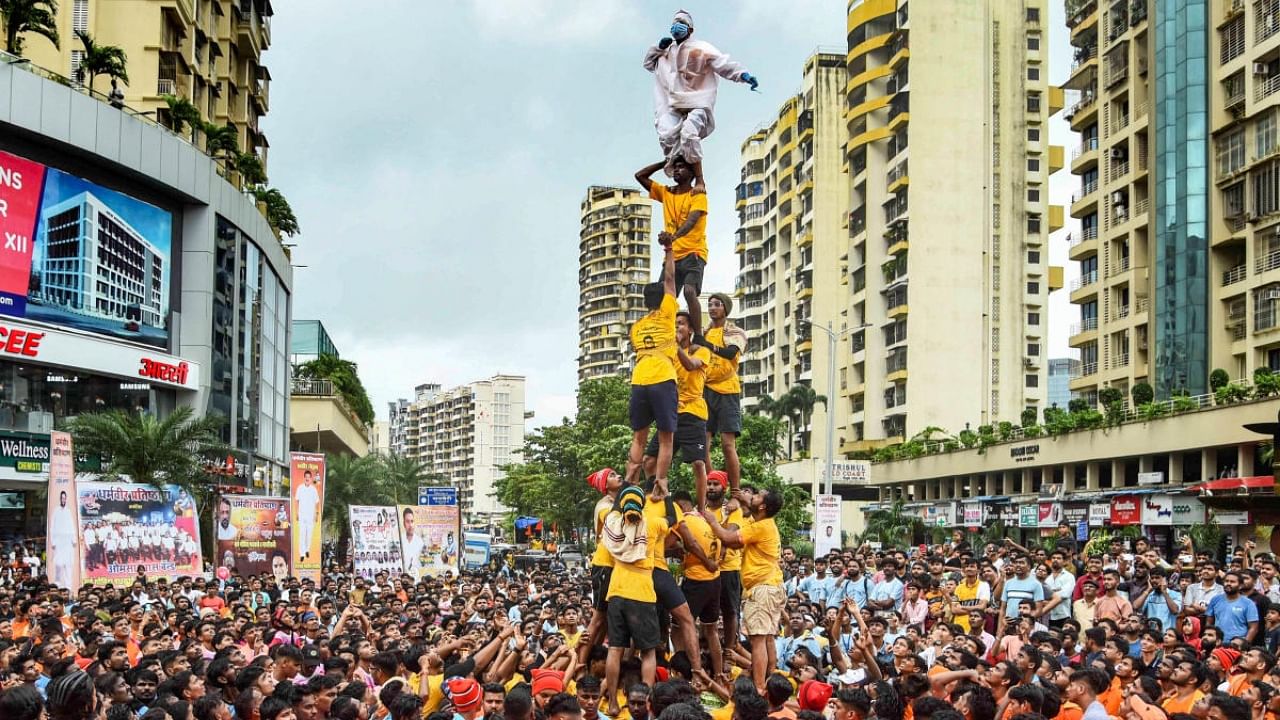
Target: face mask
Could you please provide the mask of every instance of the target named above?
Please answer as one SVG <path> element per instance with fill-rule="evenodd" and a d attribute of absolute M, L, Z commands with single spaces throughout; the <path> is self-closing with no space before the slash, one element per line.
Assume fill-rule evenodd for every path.
<path fill-rule="evenodd" d="M 670 32 L 671 36 L 677 40 L 682 40 L 688 35 L 690 28 L 685 24 L 680 22 L 676 22 L 671 25 Z"/>

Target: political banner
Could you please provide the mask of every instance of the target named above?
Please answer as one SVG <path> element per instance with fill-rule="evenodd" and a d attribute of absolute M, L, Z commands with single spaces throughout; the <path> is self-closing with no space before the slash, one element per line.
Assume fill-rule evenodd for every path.
<path fill-rule="evenodd" d="M 352 556 L 354 571 L 360 578 L 371 579 L 381 572 L 385 572 L 392 576 L 397 576 L 403 571 L 398 517 L 396 507 L 392 506 L 353 506 L 348 507 L 351 529 Z"/>
<path fill-rule="evenodd" d="M 321 577 L 323 507 L 325 487 L 325 458 L 324 454 L 291 452 L 290 465 L 290 495 L 292 510 L 292 560 L 293 575 L 302 580 L 309 579 L 319 582 Z"/>
<path fill-rule="evenodd" d="M 821 494 L 815 497 L 814 528 L 814 558 L 823 558 L 833 550 L 838 550 L 842 547 L 841 536 L 841 496 Z"/>
<path fill-rule="evenodd" d="M 403 571 L 416 580 L 426 576 L 440 576 L 446 569 L 458 573 L 460 559 L 459 525 L 460 519 L 459 508 L 455 505 L 422 505 L 416 506 L 402 505 L 397 508 L 401 522 L 399 537 L 403 560 Z"/>
<path fill-rule="evenodd" d="M 291 524 L 289 520 L 289 502 L 288 498 L 238 495 L 226 495 L 218 500 L 216 532 L 217 564 L 245 577 L 272 574 L 279 582 L 290 575 L 291 541 Z"/>
<path fill-rule="evenodd" d="M 122 581 L 127 583 L 137 576 L 139 568 L 152 580 L 199 575 L 203 572 L 198 521 L 193 500 L 184 490 L 171 485 L 162 489 L 149 485 L 118 482 L 78 482 L 77 492 L 82 544 L 82 583 L 101 584 Z"/>
<path fill-rule="evenodd" d="M 488 534 L 467 532 L 464 536 L 464 549 L 463 553 L 464 567 L 468 570 L 476 570 L 488 567 L 491 555 L 491 539 Z"/>
<path fill-rule="evenodd" d="M 72 440 L 70 433 L 55 431 L 50 433 L 47 529 L 47 553 L 49 578 L 54 585 L 62 588 L 75 589 L 80 587 L 79 538 L 79 520 Z"/>

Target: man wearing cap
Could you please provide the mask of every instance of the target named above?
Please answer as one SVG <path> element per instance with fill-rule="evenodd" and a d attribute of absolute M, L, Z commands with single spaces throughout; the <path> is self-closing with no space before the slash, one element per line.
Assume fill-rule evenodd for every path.
<path fill-rule="evenodd" d="M 723 557 L 719 562 L 720 594 L 720 611 L 724 626 L 724 649 L 726 653 L 739 646 L 738 637 L 738 624 L 742 594 L 741 568 L 742 564 L 742 550 L 722 545 L 721 550 Z M 708 508 L 715 516 L 718 523 L 726 529 L 736 530 L 744 524 L 743 512 L 733 502 L 732 510 L 726 500 L 727 473 L 721 470 L 715 470 L 708 473 Z"/>
<path fill-rule="evenodd" d="M 450 679 L 446 684 L 449 696 L 454 708 L 453 720 L 474 720 L 482 715 L 483 693 L 480 684 L 470 676 Z"/>
<path fill-rule="evenodd" d="M 643 62 L 644 68 L 654 74 L 655 126 L 663 153 L 669 159 L 682 158 L 694 168 L 697 184 L 703 185 L 701 140 L 709 136 L 715 128 L 713 115 L 719 78 L 749 84 L 754 91 L 759 81 L 707 41 L 693 39 L 694 23 L 688 11 L 680 10 L 674 15 L 669 36 L 665 36 L 647 51 Z"/>
<path fill-rule="evenodd" d="M 604 637 L 607 626 L 607 597 L 613 565 L 613 558 L 602 541 L 602 531 L 605 519 L 612 510 L 622 486 L 622 478 L 611 468 L 605 468 L 591 474 L 587 479 L 588 485 L 602 494 L 593 511 L 597 544 L 591 559 L 590 575 L 593 609 L 587 630 L 588 642 L 578 648 L 580 665 L 585 665 L 590 648 L 599 645 Z"/>
<path fill-rule="evenodd" d="M 704 393 L 708 411 L 706 449 L 710 468 L 710 452 L 714 436 L 719 434 L 730 492 L 737 491 L 740 481 L 740 466 L 736 448 L 736 440 L 741 431 L 740 384 L 738 369 L 741 352 L 746 349 L 747 341 L 745 333 L 727 318 L 732 309 L 732 300 L 724 293 L 714 293 L 708 301 L 708 313 L 711 319 L 711 326 L 702 337 L 694 337 L 694 342 L 709 349 L 713 357 L 706 370 L 706 381 Z"/>

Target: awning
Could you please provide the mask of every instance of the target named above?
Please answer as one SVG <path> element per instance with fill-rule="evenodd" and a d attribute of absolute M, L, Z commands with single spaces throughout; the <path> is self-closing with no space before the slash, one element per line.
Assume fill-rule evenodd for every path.
<path fill-rule="evenodd" d="M 1219 492 L 1242 491 L 1247 492 L 1253 490 L 1274 489 L 1276 482 L 1274 476 L 1251 476 L 1247 477 L 1221 478 L 1212 480 L 1189 487 L 1186 491 L 1203 492 Z"/>

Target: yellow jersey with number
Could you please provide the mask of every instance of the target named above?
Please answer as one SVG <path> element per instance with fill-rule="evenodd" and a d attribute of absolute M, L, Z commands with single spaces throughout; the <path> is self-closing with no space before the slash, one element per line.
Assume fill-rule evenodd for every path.
<path fill-rule="evenodd" d="M 676 330 L 677 301 L 673 295 L 664 295 L 660 307 L 648 313 L 633 324 L 630 331 L 630 340 L 637 357 L 631 380 L 631 385 L 650 385 L 676 380 L 677 351 Z"/>
<path fill-rule="evenodd" d="M 710 525 L 702 516 L 695 512 L 684 513 L 683 521 L 694 540 L 707 557 L 714 559 L 718 558 L 721 544 Z M 719 569 L 713 572 L 707 569 L 694 553 L 686 551 L 683 561 L 683 569 L 684 577 L 691 580 L 704 581 L 714 580 L 719 577 Z"/>

